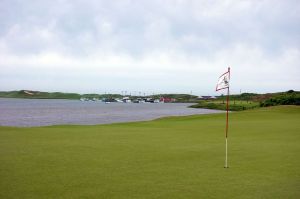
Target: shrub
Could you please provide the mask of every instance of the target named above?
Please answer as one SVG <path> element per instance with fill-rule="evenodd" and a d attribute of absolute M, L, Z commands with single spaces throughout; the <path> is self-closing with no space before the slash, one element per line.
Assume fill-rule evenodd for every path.
<path fill-rule="evenodd" d="M 262 107 L 274 106 L 279 105 L 300 105 L 300 95 L 296 93 L 293 92 L 295 91 L 287 91 L 289 92 L 273 97 L 268 99 L 261 102 L 260 105 Z"/>

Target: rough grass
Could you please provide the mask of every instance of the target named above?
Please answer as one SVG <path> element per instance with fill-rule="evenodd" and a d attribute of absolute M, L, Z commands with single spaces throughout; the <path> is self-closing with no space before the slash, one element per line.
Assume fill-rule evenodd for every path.
<path fill-rule="evenodd" d="M 201 101 L 197 104 L 190 106 L 192 108 L 204 108 L 222 110 L 227 110 L 227 107 L 226 100 L 205 100 Z M 259 107 L 259 103 L 257 102 L 252 101 L 236 100 L 231 100 L 229 104 L 229 110 L 232 111 L 240 111 L 257 108 Z"/>
<path fill-rule="evenodd" d="M 183 198 L 240 198 L 300 198 L 300 162 L 299 158 L 300 148 L 300 107 L 292 106 L 284 106 L 259 109 L 230 114 L 229 147 L 229 169 L 224 169 L 224 136 L 225 114 L 221 114 L 166 118 L 148 122 L 144 122 L 91 126 L 57 126 L 34 128 L 16 128 L 0 127 L 0 198 L 31 198 L 35 199 L 52 198 L 110 198 L 114 199 L 127 198 L 161 198 L 166 199 Z"/>

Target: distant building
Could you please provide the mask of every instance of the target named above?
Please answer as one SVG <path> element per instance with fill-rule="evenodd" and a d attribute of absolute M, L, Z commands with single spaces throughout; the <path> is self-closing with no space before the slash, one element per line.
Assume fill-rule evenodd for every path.
<path fill-rule="evenodd" d="M 161 97 L 160 100 L 160 102 L 169 103 L 174 102 L 177 100 L 173 98 L 163 97 Z"/>
<path fill-rule="evenodd" d="M 214 96 L 200 96 L 196 99 L 202 100 L 206 100 L 215 99 L 217 98 Z"/>

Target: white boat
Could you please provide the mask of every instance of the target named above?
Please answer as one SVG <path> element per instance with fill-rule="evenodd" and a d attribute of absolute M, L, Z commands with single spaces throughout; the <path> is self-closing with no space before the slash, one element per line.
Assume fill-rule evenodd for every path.
<path fill-rule="evenodd" d="M 158 100 L 160 99 L 156 99 L 152 102 L 157 103 L 161 102 Z"/>
<path fill-rule="evenodd" d="M 117 98 L 117 99 L 114 100 L 119 103 L 123 103 L 123 101 Z"/>
<path fill-rule="evenodd" d="M 130 103 L 131 101 L 129 97 L 123 97 L 122 101 L 125 103 Z"/>
<path fill-rule="evenodd" d="M 123 99 L 123 102 L 127 103 L 131 103 L 131 100 L 130 99 L 126 99 L 125 102 Z"/>

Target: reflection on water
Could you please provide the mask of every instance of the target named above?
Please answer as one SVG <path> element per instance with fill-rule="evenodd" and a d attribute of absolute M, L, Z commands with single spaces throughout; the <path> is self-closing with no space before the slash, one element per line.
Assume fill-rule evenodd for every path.
<path fill-rule="evenodd" d="M 16 99 L 0 98 L 0 126 L 44 126 L 62 124 L 102 124 L 119 122 L 138 121 L 150 120 L 162 117 L 199 114 L 217 113 L 222 111 L 203 109 L 186 108 L 191 104 L 179 103 L 143 103 L 139 104 L 131 103 L 113 103 L 107 104 L 99 102 L 85 102 L 74 100 L 42 99 Z"/>

